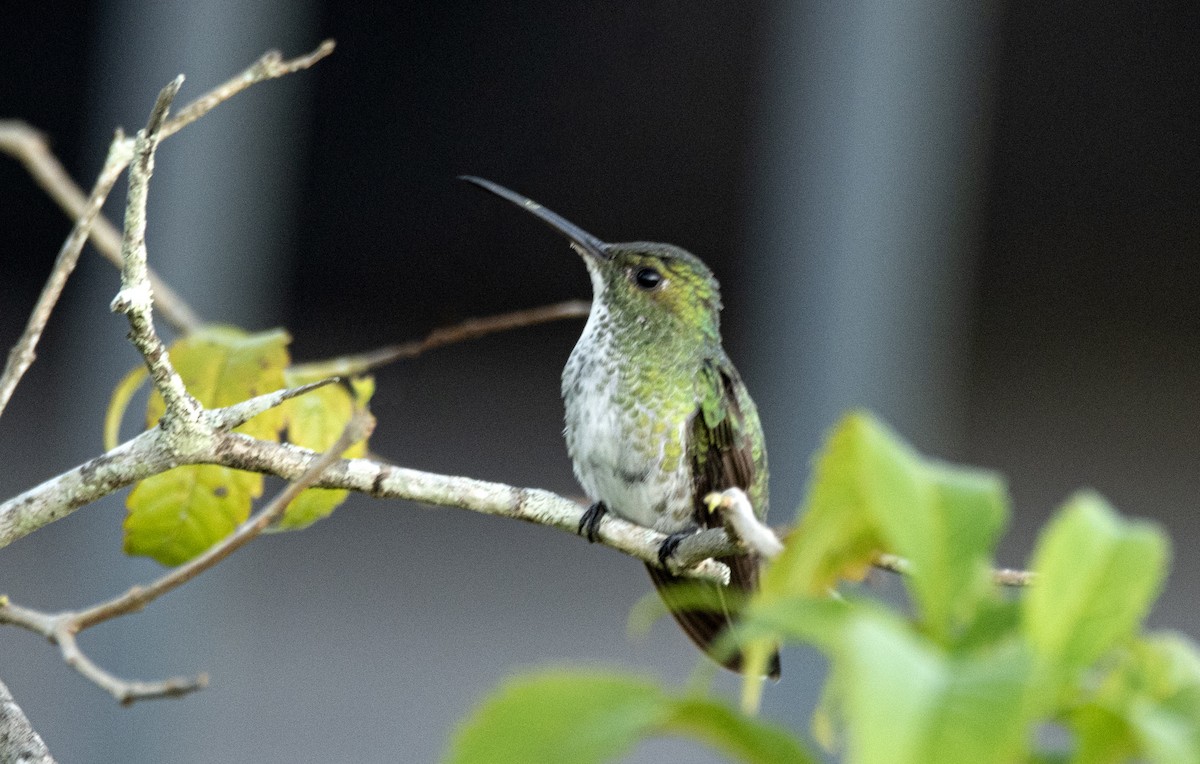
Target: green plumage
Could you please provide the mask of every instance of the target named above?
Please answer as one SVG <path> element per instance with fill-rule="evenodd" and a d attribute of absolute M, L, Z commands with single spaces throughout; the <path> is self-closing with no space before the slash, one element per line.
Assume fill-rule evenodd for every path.
<path fill-rule="evenodd" d="M 604 510 L 677 538 L 715 523 L 703 501 L 706 495 L 733 487 L 743 488 L 761 520 L 767 513 L 767 460 L 757 411 L 741 379 L 722 347 L 719 328 L 720 297 L 717 283 L 707 266 L 692 254 L 674 245 L 643 242 L 609 245 L 533 201 L 483 179 L 465 178 L 534 214 L 568 237 L 586 264 L 593 286 L 592 311 L 563 372 L 562 389 L 566 412 L 565 436 L 576 476 L 594 504 L 580 529 L 590 535 Z M 681 627 L 706 653 L 736 615 L 721 587 L 713 585 L 712 606 L 700 606 L 677 589 L 681 581 L 662 566 L 647 565 L 650 575 Z M 750 554 L 723 559 L 731 568 L 731 586 L 748 593 L 756 588 L 760 561 Z M 723 661 L 732 670 L 741 670 L 740 655 Z M 767 670 L 778 677 L 777 655 Z M 661 556 L 666 558 L 673 546 L 668 543 Z"/>

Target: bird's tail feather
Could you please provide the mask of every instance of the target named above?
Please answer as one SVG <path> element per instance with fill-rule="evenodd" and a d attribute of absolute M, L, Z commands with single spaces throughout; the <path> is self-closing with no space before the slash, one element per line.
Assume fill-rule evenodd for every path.
<path fill-rule="evenodd" d="M 735 619 L 734 609 L 727 606 L 723 596 L 724 588 L 712 583 L 715 595 L 712 603 L 697 604 L 695 596 L 683 594 L 689 580 L 673 575 L 661 567 L 648 563 L 646 567 L 662 599 L 681 628 L 698 647 L 728 670 L 744 674 L 742 654 L 737 653 L 727 656 L 716 656 L 713 649 L 716 641 Z M 748 592 L 756 588 L 758 564 L 752 556 L 720 559 L 731 566 L 731 587 Z M 768 661 L 767 674 L 771 679 L 778 679 L 781 673 L 779 655 L 775 650 Z"/>

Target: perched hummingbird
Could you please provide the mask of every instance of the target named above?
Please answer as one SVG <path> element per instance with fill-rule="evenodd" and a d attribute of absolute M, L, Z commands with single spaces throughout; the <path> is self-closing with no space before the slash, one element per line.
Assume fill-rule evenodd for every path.
<path fill-rule="evenodd" d="M 720 299 L 717 282 L 704 262 L 678 246 L 662 243 L 606 243 L 529 198 L 479 177 L 462 178 L 525 209 L 567 237 L 588 268 L 594 295 L 588 319 L 562 373 L 566 442 L 576 477 L 594 503 L 585 514 L 578 530 L 592 541 L 604 512 L 669 535 L 659 551 L 660 565 L 646 564 L 651 577 L 679 625 L 700 648 L 711 654 L 712 643 L 733 618 L 730 608 L 710 609 L 678 601 L 672 590 L 682 579 L 671 574 L 665 564 L 680 541 L 697 530 L 719 524 L 704 504 L 706 494 L 737 486 L 746 492 L 760 520 L 767 514 L 767 457 L 756 407 L 722 346 L 719 330 Z M 747 592 L 756 589 L 760 560 L 752 554 L 720 559 L 731 568 L 731 586 Z M 741 671 L 741 655 L 723 660 L 726 668 Z M 769 675 L 779 677 L 778 654 L 770 658 Z M 714 601 L 725 602 L 716 584 Z"/>

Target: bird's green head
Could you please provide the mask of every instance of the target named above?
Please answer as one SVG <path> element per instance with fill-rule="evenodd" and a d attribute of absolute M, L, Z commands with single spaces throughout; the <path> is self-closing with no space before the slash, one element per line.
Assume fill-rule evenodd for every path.
<path fill-rule="evenodd" d="M 670 244 L 646 242 L 606 243 L 550 210 L 528 198 L 482 178 L 463 175 L 463 179 L 504 198 L 539 218 L 569 239 L 572 247 L 584 260 L 592 281 L 595 302 L 607 309 L 611 321 L 632 323 L 653 334 L 657 330 L 674 334 L 698 332 L 716 339 L 719 333 L 719 312 L 721 307 L 718 284 L 708 267 L 697 257 L 684 249 Z"/>

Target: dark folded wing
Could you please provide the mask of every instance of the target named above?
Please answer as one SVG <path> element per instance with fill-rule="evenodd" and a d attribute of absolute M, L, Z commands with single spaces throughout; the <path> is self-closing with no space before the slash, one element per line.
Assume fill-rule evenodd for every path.
<path fill-rule="evenodd" d="M 702 527 L 717 527 L 721 523 L 707 511 L 702 499 L 710 493 L 737 486 L 745 491 L 760 518 L 765 518 L 767 469 L 760 424 L 754 407 L 734 367 L 723 357 L 706 360 L 696 378 L 697 408 L 691 422 L 687 452 L 692 468 L 696 523 Z M 651 577 L 675 619 L 697 645 L 711 656 L 713 643 L 735 617 L 736 607 L 717 585 L 711 585 L 713 606 L 696 606 L 695 597 L 672 593 L 683 581 L 657 566 L 647 565 Z M 732 588 L 748 594 L 757 588 L 759 561 L 753 554 L 719 559 L 730 567 Z M 742 671 L 742 656 L 735 655 L 721 662 L 733 671 Z M 777 653 L 772 656 L 768 669 L 770 677 L 778 679 L 780 668 Z"/>

